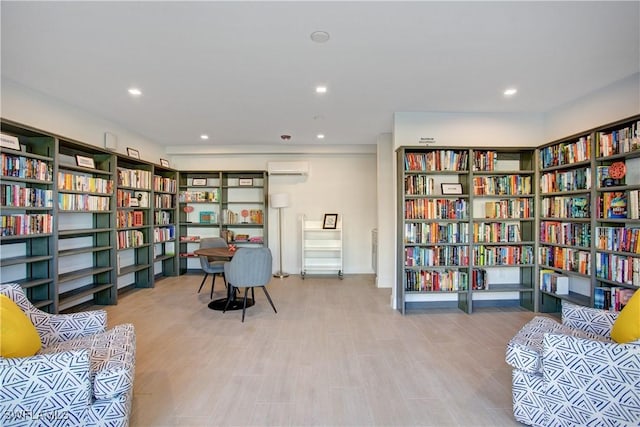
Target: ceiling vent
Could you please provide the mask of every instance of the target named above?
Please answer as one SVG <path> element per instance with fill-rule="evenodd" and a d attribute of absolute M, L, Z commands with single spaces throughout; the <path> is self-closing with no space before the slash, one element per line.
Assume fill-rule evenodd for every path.
<path fill-rule="evenodd" d="M 268 162 L 268 175 L 308 175 L 309 171 L 309 165 L 307 161 L 292 161 L 288 162 Z"/>

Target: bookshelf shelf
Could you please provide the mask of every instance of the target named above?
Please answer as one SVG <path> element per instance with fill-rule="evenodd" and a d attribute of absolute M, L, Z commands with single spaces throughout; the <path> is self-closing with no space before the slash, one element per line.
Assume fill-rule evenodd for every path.
<path fill-rule="evenodd" d="M 53 313 L 57 311 L 56 291 L 54 277 L 56 272 L 54 221 L 56 138 L 34 130 L 24 128 L 12 123 L 3 121 L 0 129 L 4 139 L 12 139 L 20 144 L 21 150 L 0 147 L 0 152 L 2 156 L 0 180 L 0 214 L 2 225 L 0 232 L 0 243 L 2 256 L 0 262 L 2 282 L 20 282 L 25 289 L 27 297 L 45 311 Z"/>
<path fill-rule="evenodd" d="M 301 241 L 301 275 L 303 279 L 310 274 L 337 274 L 341 280 L 343 277 L 343 265 L 342 218 L 339 214 L 335 229 L 324 229 L 321 221 L 307 219 L 303 215 L 300 221 Z"/>
<path fill-rule="evenodd" d="M 396 293 L 398 309 L 404 313 L 411 308 L 441 307 L 444 303 L 470 313 L 474 311 L 475 296 L 482 294 L 482 305 L 491 300 L 490 305 L 515 304 L 533 309 L 535 254 L 535 183 L 534 149 L 497 149 L 400 147 L 397 151 L 399 192 L 398 215 L 398 286 Z M 441 184 L 450 182 L 454 174 L 463 194 L 441 194 Z M 458 300 L 430 298 L 422 300 L 415 298 L 421 295 L 433 295 L 456 294 Z M 451 164 L 443 159 L 456 158 L 456 172 L 442 170 L 442 165 Z"/>

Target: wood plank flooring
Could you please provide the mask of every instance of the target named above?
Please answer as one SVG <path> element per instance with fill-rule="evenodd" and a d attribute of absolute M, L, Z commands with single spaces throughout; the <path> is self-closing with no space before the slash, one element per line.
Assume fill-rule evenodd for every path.
<path fill-rule="evenodd" d="M 391 290 L 375 288 L 371 275 L 346 276 L 343 281 L 336 278 L 299 278 L 273 279 L 268 289 L 279 312 L 274 313 L 262 291 L 256 290 L 257 305 L 248 309 L 244 324 L 239 311 L 224 313 L 208 309 L 210 281 L 199 295 L 200 274 L 160 279 L 154 289 L 134 290 L 122 296 L 117 306 L 107 306 L 109 324 L 134 323 L 137 336 L 137 360 L 131 426 L 518 426 L 511 413 L 510 369 L 504 361 L 505 345 L 518 329 L 536 314 L 516 309 L 488 309 L 469 315 L 454 309 L 416 312 L 403 316 L 389 307 Z M 224 286 L 218 277 L 214 299 L 224 296 Z"/>

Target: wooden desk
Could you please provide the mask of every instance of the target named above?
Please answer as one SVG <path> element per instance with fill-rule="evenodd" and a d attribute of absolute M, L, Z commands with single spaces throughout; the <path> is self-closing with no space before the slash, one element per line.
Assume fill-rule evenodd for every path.
<path fill-rule="evenodd" d="M 236 299 L 236 294 L 235 289 L 232 284 L 227 283 L 227 297 L 211 301 L 208 305 L 208 308 L 219 311 L 224 311 L 228 300 L 229 304 L 227 310 L 238 310 L 243 308 L 243 301 Z M 223 247 L 217 248 L 204 248 L 195 250 L 193 254 L 200 256 L 207 256 L 211 261 L 211 258 L 224 258 L 230 260 L 234 256 L 235 252 Z M 254 300 L 247 298 L 247 307 L 254 305 Z"/>

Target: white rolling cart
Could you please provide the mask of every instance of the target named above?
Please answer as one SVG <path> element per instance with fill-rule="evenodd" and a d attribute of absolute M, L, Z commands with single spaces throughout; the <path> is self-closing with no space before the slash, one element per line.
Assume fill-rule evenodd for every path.
<path fill-rule="evenodd" d="M 302 262 L 301 275 L 303 279 L 309 274 L 337 274 L 341 280 L 343 277 L 343 255 L 342 232 L 342 217 L 338 214 L 326 214 L 324 220 L 308 220 L 304 214 L 301 218 L 301 258 Z"/>

